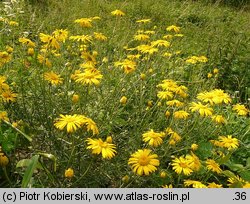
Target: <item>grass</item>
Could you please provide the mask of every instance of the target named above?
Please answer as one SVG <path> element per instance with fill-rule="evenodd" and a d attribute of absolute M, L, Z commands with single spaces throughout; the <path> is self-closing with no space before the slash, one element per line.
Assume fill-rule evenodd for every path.
<path fill-rule="evenodd" d="M 213 187 L 213 182 L 222 187 L 248 187 L 250 179 L 249 170 L 250 166 L 249 105 L 250 84 L 249 77 L 249 13 L 247 9 L 237 8 L 201 1 L 160 1 L 156 4 L 153 0 L 119 1 L 105 1 L 95 0 L 75 1 L 30 0 L 6 4 L 2 1 L 0 38 L 1 94 L 1 152 L 0 159 L 1 170 L 0 185 L 4 187 L 157 187 L 166 186 L 182 187 Z M 144 173 L 131 167 L 128 163 L 139 149 L 149 149 L 159 161 L 159 165 L 154 160 L 154 167 L 144 167 Z M 158 49 L 155 53 L 147 54 L 145 48 L 140 51 L 138 45 L 147 44 L 163 39 L 164 34 L 171 46 L 149 48 Z M 72 36 L 85 35 L 94 36 L 94 32 L 103 33 L 109 40 L 82 42 L 71 40 Z M 99 16 L 100 20 L 90 19 L 93 27 L 85 28 L 73 22 L 80 18 L 89 18 Z M 141 33 L 149 31 L 150 41 L 138 41 L 133 38 L 139 29 Z M 67 29 L 68 35 L 63 39 L 54 34 L 56 29 Z M 65 121 L 64 116 L 71 117 L 65 123 L 72 121 L 77 125 L 65 127 L 59 121 Z M 110 12 L 116 9 L 122 10 L 126 16 L 112 16 Z M 145 155 L 139 159 L 139 165 L 147 163 L 151 158 Z M 172 25 L 180 26 L 180 32 L 165 29 Z M 21 37 L 31 40 L 36 46 L 20 42 Z M 135 22 L 141 19 L 151 19 L 150 23 L 141 24 Z M 164 89 L 167 82 L 162 80 L 171 80 L 172 88 Z M 210 98 L 202 99 L 196 95 L 211 94 Z M 170 91 L 167 96 L 160 96 L 161 91 Z M 93 77 L 93 73 L 96 80 L 88 81 L 86 75 Z M 204 113 L 198 106 L 198 101 L 203 104 Z M 12 91 L 8 100 L 5 93 L 10 90 Z M 147 137 L 153 141 L 154 145 L 145 141 Z M 212 161 L 216 162 L 212 167 L 207 164 Z M 179 170 L 174 170 L 172 165 L 177 165 Z M 201 182 L 196 186 L 193 181 Z M 47 34 L 42 39 L 41 33 Z M 98 146 L 99 150 L 94 148 L 94 144 Z M 215 89 L 221 89 L 218 94 Z"/>

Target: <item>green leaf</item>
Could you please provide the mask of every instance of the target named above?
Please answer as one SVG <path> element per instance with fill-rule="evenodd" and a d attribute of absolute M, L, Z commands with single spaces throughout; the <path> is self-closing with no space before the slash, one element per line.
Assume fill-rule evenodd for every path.
<path fill-rule="evenodd" d="M 56 164 L 56 158 L 53 154 L 45 153 L 37 153 L 40 155 L 49 159 L 53 161 L 53 169 L 55 173 L 56 171 L 57 162 Z"/>
<path fill-rule="evenodd" d="M 23 177 L 22 183 L 21 187 L 23 188 L 27 188 L 28 184 L 29 184 L 31 179 L 34 172 L 37 167 L 39 157 L 41 156 L 38 155 L 33 156 L 30 160 L 31 160 L 31 161 L 29 165 L 28 165 Z"/>
<path fill-rule="evenodd" d="M 228 170 L 226 170 L 221 173 L 224 174 L 226 177 L 231 178 L 235 178 L 236 176 L 234 173 Z"/>
<path fill-rule="evenodd" d="M 245 169 L 246 168 L 242 165 L 240 164 L 236 164 L 229 162 L 231 163 L 226 163 L 225 165 L 231 169 L 229 170 L 236 171 L 241 171 Z"/>
<path fill-rule="evenodd" d="M 32 161 L 31 159 L 22 159 L 24 160 L 20 160 L 16 165 L 16 168 L 22 168 L 26 167 L 30 165 Z M 43 169 L 42 164 L 41 166 L 40 162 L 38 162 L 36 168 L 41 169 Z"/>
<path fill-rule="evenodd" d="M 198 156 L 202 159 L 205 159 L 211 156 L 212 156 L 212 151 L 213 147 L 211 143 L 203 142 L 204 143 L 200 143 L 199 146 L 198 150 L 196 151 L 197 155 L 200 155 Z"/>
<path fill-rule="evenodd" d="M 249 156 L 246 162 L 246 167 L 250 167 L 250 158 Z"/>
<path fill-rule="evenodd" d="M 248 170 L 246 170 L 239 173 L 239 174 L 243 180 L 244 179 L 246 181 L 250 182 L 250 171 Z"/>

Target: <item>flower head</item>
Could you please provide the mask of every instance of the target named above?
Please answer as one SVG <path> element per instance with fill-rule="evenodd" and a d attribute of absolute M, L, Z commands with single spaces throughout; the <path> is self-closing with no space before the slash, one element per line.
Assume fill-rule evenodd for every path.
<path fill-rule="evenodd" d="M 187 112 L 183 110 L 179 110 L 181 111 L 176 111 L 173 113 L 174 117 L 174 118 L 179 119 L 187 119 L 188 118 L 190 114 Z"/>
<path fill-rule="evenodd" d="M 237 138 L 233 138 L 232 135 L 227 135 L 229 136 L 219 136 L 219 141 L 221 145 L 222 146 L 228 149 L 228 150 L 237 149 L 239 145 L 239 142 Z"/>
<path fill-rule="evenodd" d="M 91 25 L 92 19 L 90 18 L 79 18 L 81 19 L 77 19 L 73 22 L 80 24 L 79 25 L 83 27 L 88 28 L 92 27 L 92 23 Z"/>
<path fill-rule="evenodd" d="M 123 11 L 119 10 L 115 10 L 111 12 L 111 15 L 116 16 L 120 16 L 120 17 L 125 15 L 125 13 Z"/>
<path fill-rule="evenodd" d="M 97 139 L 93 139 L 89 138 L 86 140 L 88 145 L 87 148 L 87 149 L 91 149 L 93 154 L 101 154 L 104 159 L 106 159 L 104 158 L 110 159 L 115 156 L 116 152 L 116 148 L 115 144 L 110 143 L 106 141 L 103 141 L 101 138 Z"/>
<path fill-rule="evenodd" d="M 0 152 L 0 166 L 3 167 L 7 166 L 9 162 L 9 161 L 8 157 L 3 154 L 5 153 Z"/>
<path fill-rule="evenodd" d="M 55 123 L 54 122 L 55 127 L 61 130 L 62 130 L 66 127 L 68 133 L 71 133 L 75 131 L 82 126 L 85 122 L 86 117 L 85 117 L 81 115 L 73 114 L 75 115 L 64 115 L 60 114 L 60 117 L 62 118 L 57 119 Z"/>
<path fill-rule="evenodd" d="M 191 160 L 186 158 L 182 156 L 178 157 L 180 158 L 175 157 L 173 160 L 171 165 L 173 166 L 173 170 L 178 174 L 184 173 L 182 174 L 186 175 L 190 175 L 193 172 L 192 167 L 192 162 Z"/>
<path fill-rule="evenodd" d="M 63 80 L 60 76 L 60 75 L 57 74 L 52 71 L 50 72 L 46 72 L 44 75 L 45 80 L 52 84 L 52 85 L 56 85 L 61 84 Z"/>
<path fill-rule="evenodd" d="M 192 102 L 190 109 L 192 112 L 198 111 L 201 116 L 211 116 L 213 112 L 213 109 L 208 106 L 209 105 L 204 105 L 199 102 L 198 103 Z"/>
<path fill-rule="evenodd" d="M 221 168 L 220 168 L 218 163 L 212 159 L 207 159 L 206 161 L 207 169 L 213 171 L 211 172 L 215 172 L 218 173 L 218 174 L 222 172 Z"/>
<path fill-rule="evenodd" d="M 249 112 L 250 114 L 250 110 L 248 110 L 245 106 L 240 104 L 235 104 L 237 105 L 234 105 L 232 110 L 236 111 L 238 115 L 242 116 L 246 116 Z"/>
<path fill-rule="evenodd" d="M 184 180 L 184 186 L 188 187 L 192 186 L 194 188 L 206 188 L 208 187 L 199 181 L 191 180 Z"/>
<path fill-rule="evenodd" d="M 148 175 L 151 173 L 156 171 L 157 169 L 157 165 L 158 167 L 160 163 L 158 159 L 158 155 L 154 154 L 151 153 L 151 150 L 147 149 L 139 149 L 139 150 L 134 153 L 133 153 L 129 159 L 128 164 L 132 166 L 133 172 L 134 172 L 141 176 L 144 175 Z"/>
<path fill-rule="evenodd" d="M 160 143 L 161 145 L 163 141 L 162 138 L 165 137 L 166 134 L 164 132 L 160 132 L 160 133 L 155 132 L 151 129 L 151 130 L 146 132 L 141 136 L 143 136 L 143 140 L 144 142 L 148 142 L 149 145 L 152 146 L 156 147 L 160 145 Z"/>
<path fill-rule="evenodd" d="M 65 170 L 64 176 L 66 177 L 64 178 L 68 178 L 71 179 L 74 175 L 74 170 L 71 168 L 67 168 L 69 169 Z"/>
<path fill-rule="evenodd" d="M 94 68 L 92 69 L 87 69 L 83 72 L 78 73 L 74 74 L 74 75 L 73 79 L 78 83 L 80 83 L 84 85 L 92 85 L 90 84 L 99 85 L 100 83 L 100 81 L 98 80 L 102 79 L 103 75 L 102 76 L 101 72 Z"/>
<path fill-rule="evenodd" d="M 11 90 L 4 90 L 6 91 L 2 92 L 1 96 L 2 96 L 3 101 L 8 103 L 11 102 L 15 102 L 17 97 L 17 94 L 12 92 Z"/>

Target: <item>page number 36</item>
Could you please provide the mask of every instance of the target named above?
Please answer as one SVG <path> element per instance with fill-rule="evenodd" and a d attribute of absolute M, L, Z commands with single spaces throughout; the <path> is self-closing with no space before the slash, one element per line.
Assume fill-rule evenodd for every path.
<path fill-rule="evenodd" d="M 233 200 L 246 200 L 247 199 L 247 195 L 246 192 L 235 192 L 235 196 Z"/>

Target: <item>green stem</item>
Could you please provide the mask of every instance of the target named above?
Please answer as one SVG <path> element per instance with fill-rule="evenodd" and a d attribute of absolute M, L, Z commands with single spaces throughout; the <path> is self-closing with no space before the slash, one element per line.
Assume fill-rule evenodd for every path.
<path fill-rule="evenodd" d="M 10 180 L 6 170 L 6 167 L 2 167 L 4 174 L 4 175 L 6 179 L 10 185 L 11 187 L 11 180 Z"/>
<path fill-rule="evenodd" d="M 26 138 L 29 142 L 32 142 L 32 138 L 27 135 L 20 130 L 15 127 L 9 122 L 5 120 L 2 121 L 11 127 Z"/>
<path fill-rule="evenodd" d="M 92 162 L 90 162 L 89 166 L 87 168 L 80 178 L 75 181 L 72 185 L 73 185 L 79 182 L 87 173 L 92 165 Z"/>

